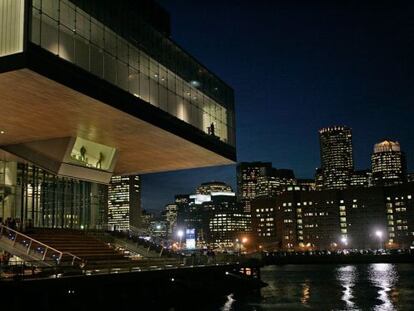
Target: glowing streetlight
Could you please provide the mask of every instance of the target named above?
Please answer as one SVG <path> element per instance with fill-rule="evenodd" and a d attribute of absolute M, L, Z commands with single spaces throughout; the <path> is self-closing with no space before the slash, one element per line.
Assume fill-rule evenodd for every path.
<path fill-rule="evenodd" d="M 244 244 L 247 243 L 248 240 L 245 236 L 242 240 L 243 245 Z"/>
<path fill-rule="evenodd" d="M 348 241 L 347 237 L 343 236 L 341 239 L 341 241 L 346 247 L 348 245 Z"/>
<path fill-rule="evenodd" d="M 381 250 L 382 246 L 382 242 L 383 232 L 381 230 L 377 230 L 375 233 L 376 237 L 377 236 L 379 240 L 379 247 Z"/>
<path fill-rule="evenodd" d="M 182 238 L 184 235 L 184 234 L 183 230 L 178 230 L 177 233 L 178 238 L 179 236 L 179 240 L 180 250 L 182 247 Z"/>

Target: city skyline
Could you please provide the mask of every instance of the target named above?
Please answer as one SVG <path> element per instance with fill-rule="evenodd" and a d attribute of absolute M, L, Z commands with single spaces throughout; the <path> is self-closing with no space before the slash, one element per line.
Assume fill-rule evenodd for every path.
<path fill-rule="evenodd" d="M 222 167 L 206 168 L 191 170 L 186 170 L 156 174 L 142 175 L 143 181 L 142 191 L 143 209 L 154 212 L 158 212 L 162 210 L 166 204 L 172 203 L 174 195 L 190 193 L 197 186 L 203 183 L 216 181 L 223 182 L 231 186 L 237 193 L 237 164 Z M 316 169 L 321 167 L 320 150 L 319 153 L 319 162 L 311 176 L 301 176 L 294 168 L 286 167 L 279 167 L 277 164 L 270 161 L 265 161 L 261 159 L 256 159 L 250 162 L 269 162 L 275 169 L 285 169 L 292 170 L 297 179 L 314 179 L 315 175 Z M 367 170 L 370 171 L 372 166 L 371 157 L 376 146 L 384 140 L 379 140 L 371 144 L 371 148 L 370 153 L 366 155 L 368 163 L 366 167 L 354 167 L 353 173 Z M 164 187 L 164 195 L 162 199 L 158 196 L 153 195 L 149 198 L 147 190 L 149 189 L 153 190 L 160 187 Z M 405 152 L 404 145 L 400 148 L 405 154 L 406 158 L 410 158 L 410 152 Z M 315 134 L 316 138 L 321 130 L 327 128 L 325 127 L 318 130 Z M 351 152 L 355 153 L 355 148 L 353 143 Z M 169 180 L 174 180 L 174 183 L 168 184 Z M 207 180 L 205 176 L 213 178 Z M 333 127 L 343 125 L 330 125 Z M 240 161 L 237 163 L 248 162 L 246 161 Z M 407 173 L 412 172 L 408 168 Z M 201 174 L 193 174 L 198 171 Z M 355 139 L 354 134 L 351 139 Z M 353 162 L 355 163 L 355 157 Z"/>
<path fill-rule="evenodd" d="M 414 64 L 410 56 L 413 49 L 412 38 L 413 28 L 409 14 L 409 3 L 395 2 L 392 7 L 377 3 L 374 10 L 357 2 L 349 1 L 345 4 L 315 1 L 311 4 L 304 2 L 259 2 L 253 11 L 247 1 L 237 1 L 237 5 L 212 1 L 207 4 L 194 2 L 190 5 L 184 1 L 159 1 L 171 13 L 172 29 L 176 41 L 216 72 L 236 90 L 238 161 L 270 161 L 276 167 L 293 169 L 298 177 L 312 177 L 315 168 L 319 166 L 319 149 L 317 132 L 320 128 L 337 124 L 346 125 L 353 129 L 355 169 L 369 168 L 373 145 L 385 138 L 399 141 L 407 156 L 408 171 L 412 171 L 414 164 L 414 141 L 410 132 L 410 116 L 414 110 L 411 104 L 413 98 L 410 89 Z M 157 194 L 165 198 L 167 184 L 174 184 L 173 194 L 178 189 L 191 189 L 191 185 L 210 180 L 218 179 L 235 185 L 235 166 L 149 176 L 143 176 L 144 205 L 154 205 L 157 200 L 147 200 L 148 196 Z M 214 24 L 210 18 L 215 15 Z"/>

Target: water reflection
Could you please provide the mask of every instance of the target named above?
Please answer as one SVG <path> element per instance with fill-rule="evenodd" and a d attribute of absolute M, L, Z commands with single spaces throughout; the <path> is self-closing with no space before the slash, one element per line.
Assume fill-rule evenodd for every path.
<path fill-rule="evenodd" d="M 338 267 L 337 272 L 337 279 L 342 287 L 343 287 L 341 300 L 345 302 L 346 310 L 353 310 L 358 309 L 353 301 L 354 296 L 353 295 L 353 288 L 355 284 L 357 278 L 357 274 L 356 267 L 352 265 L 347 265 L 349 266 L 344 266 Z"/>
<path fill-rule="evenodd" d="M 373 264 L 369 266 L 368 276 L 369 280 L 378 290 L 378 297 L 379 303 L 376 304 L 373 310 L 378 311 L 385 311 L 396 310 L 395 304 L 397 303 L 398 299 L 398 290 L 395 286 L 398 280 L 398 273 L 394 264 Z"/>
<path fill-rule="evenodd" d="M 301 302 L 303 305 L 307 305 L 309 303 L 310 295 L 310 287 L 309 280 L 306 280 L 304 284 L 302 284 L 302 291 Z"/>
<path fill-rule="evenodd" d="M 227 300 L 221 309 L 221 311 L 228 311 L 232 310 L 232 306 L 235 301 L 237 301 L 233 298 L 233 294 L 231 294 L 227 296 Z"/>

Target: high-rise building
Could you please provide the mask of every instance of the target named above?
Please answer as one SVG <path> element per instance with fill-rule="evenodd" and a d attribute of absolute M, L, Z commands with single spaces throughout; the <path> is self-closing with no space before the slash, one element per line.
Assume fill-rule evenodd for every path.
<path fill-rule="evenodd" d="M 269 162 L 242 162 L 237 165 L 237 189 L 238 197 L 246 212 L 251 212 L 251 201 L 255 199 L 258 193 L 258 186 L 260 181 L 266 179 L 267 174 L 271 169 L 273 165 Z"/>
<path fill-rule="evenodd" d="M 381 141 L 383 142 L 375 144 L 373 153 L 371 157 L 372 169 L 372 173 L 373 181 L 374 185 L 383 185 L 387 186 L 391 185 L 400 184 L 406 182 L 406 162 L 404 153 L 401 150 L 400 143 L 388 140 Z"/>
<path fill-rule="evenodd" d="M 372 180 L 372 174 L 371 170 L 357 170 L 359 171 L 354 171 L 351 176 L 350 185 L 352 187 L 370 187 L 373 185 Z"/>
<path fill-rule="evenodd" d="M 233 192 L 232 187 L 223 182 L 219 182 L 215 181 L 213 182 L 209 182 L 203 183 L 196 189 L 196 193 L 199 194 L 210 194 L 213 192 L 218 193 L 222 192 L 224 193 Z"/>
<path fill-rule="evenodd" d="M 343 189 L 349 187 L 352 173 L 354 168 L 353 161 L 352 132 L 350 128 L 343 126 L 335 126 L 333 127 L 323 128 L 319 130 L 321 161 L 321 165 L 323 177 L 323 189 Z"/>
<path fill-rule="evenodd" d="M 297 182 L 295 178 L 293 170 L 287 169 L 280 169 L 272 168 L 264 175 L 259 178 L 257 186 L 256 197 L 273 197 L 283 192 L 287 186 L 295 185 Z"/>
<path fill-rule="evenodd" d="M 177 204 L 167 204 L 165 207 L 164 213 L 165 217 L 165 221 L 167 228 L 167 234 L 168 238 L 172 238 L 176 227 L 177 225 L 177 218 L 178 208 Z"/>
<path fill-rule="evenodd" d="M 112 176 L 108 191 L 108 225 L 111 230 L 129 230 L 132 228 L 139 228 L 140 226 L 141 207 L 140 196 L 140 177 L 137 175 L 132 175 L 128 176 Z"/>
<path fill-rule="evenodd" d="M 318 191 L 323 190 L 324 184 L 323 180 L 324 182 L 323 172 L 321 168 L 317 168 L 315 171 L 315 189 Z"/>
<path fill-rule="evenodd" d="M 23 190 L 18 193 L 17 170 L 13 170 L 12 184 L 0 185 L 0 194 L 8 201 L 0 211 L 0 218 L 10 215 L 25 224 L 30 222 L 39 226 L 83 228 L 101 226 L 101 210 L 106 211 L 107 200 L 100 199 L 100 189 L 109 183 L 112 176 L 150 173 L 209 166 L 234 164 L 236 158 L 234 92 L 229 86 L 172 40 L 169 14 L 153 0 L 134 1 L 88 0 L 9 0 L 0 2 L 0 110 L 8 113 L 2 120 L 0 140 L 1 160 L 29 165 L 22 172 Z M 32 183 L 39 187 L 44 179 L 50 194 L 47 198 L 37 189 L 31 189 Z M 27 203 L 31 194 L 38 196 L 32 205 Z M 17 200 L 18 195 L 23 195 L 22 201 Z M 36 166 L 32 177 L 32 165 Z"/>
<path fill-rule="evenodd" d="M 277 195 L 282 192 L 285 186 L 297 183 L 293 171 L 288 169 L 276 169 L 272 167 L 272 163 L 268 162 L 242 162 L 237 165 L 237 188 L 238 197 L 246 212 L 251 212 L 251 201 L 258 197 L 272 197 Z"/>

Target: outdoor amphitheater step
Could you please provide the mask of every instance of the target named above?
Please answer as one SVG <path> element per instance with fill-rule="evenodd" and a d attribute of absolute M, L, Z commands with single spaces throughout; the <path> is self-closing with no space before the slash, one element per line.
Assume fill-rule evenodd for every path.
<path fill-rule="evenodd" d="M 81 231 L 62 229 L 35 229 L 32 233 L 28 233 L 28 235 L 37 240 L 64 253 L 67 252 L 71 253 L 75 255 L 89 263 L 107 265 L 113 262 L 129 264 L 131 261 L 106 243 L 93 237 L 87 235 Z"/>

